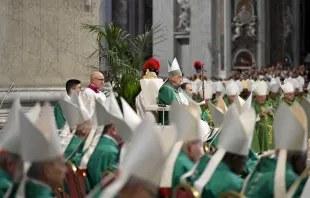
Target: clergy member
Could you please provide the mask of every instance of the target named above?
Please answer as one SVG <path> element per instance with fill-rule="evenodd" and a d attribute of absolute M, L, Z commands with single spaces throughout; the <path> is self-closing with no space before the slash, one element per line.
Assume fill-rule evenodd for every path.
<path fill-rule="evenodd" d="M 189 171 L 201 157 L 203 154 L 203 144 L 204 138 L 208 136 L 210 129 L 208 125 L 200 119 L 200 113 L 199 109 L 196 105 L 190 104 L 188 108 L 177 104 L 173 103 L 171 107 L 171 122 L 175 124 L 178 129 L 178 133 L 180 140 L 174 146 L 170 154 L 165 167 L 162 177 L 160 187 L 160 197 L 171 197 L 175 187 L 180 184 L 180 180 L 182 175 Z"/>
<path fill-rule="evenodd" d="M 79 164 L 82 156 L 83 148 L 85 141 L 86 137 L 90 132 L 92 128 L 91 116 L 84 105 L 83 101 L 82 101 L 81 97 L 74 93 L 71 96 L 70 101 L 60 100 L 60 104 L 71 131 L 70 135 L 61 140 L 61 144 L 64 151 L 64 157 L 68 159 L 76 165 Z"/>
<path fill-rule="evenodd" d="M 278 150 L 277 157 L 273 158 L 267 157 L 261 159 L 248 180 L 243 187 L 246 196 L 255 198 L 262 197 L 270 198 L 277 197 L 286 197 L 289 188 L 303 171 L 305 169 L 307 161 L 308 136 L 307 119 L 306 113 L 299 104 L 294 104 L 289 106 L 285 103 L 281 103 L 275 115 L 274 128 L 275 148 Z"/>
<path fill-rule="evenodd" d="M 175 58 L 172 63 L 168 62 L 168 74 L 169 76 L 165 83 L 162 86 L 159 91 L 158 96 L 158 104 L 161 105 L 171 105 L 173 101 L 175 101 L 183 105 L 188 105 L 188 100 L 186 97 L 179 89 L 182 79 L 182 73 L 179 65 L 176 58 Z M 169 119 L 168 112 L 164 112 L 160 111 L 158 112 L 159 118 L 159 123 L 163 124 L 164 125 L 168 125 L 169 123 Z"/>
<path fill-rule="evenodd" d="M 255 128 L 255 131 L 252 144 L 252 149 L 253 149 L 255 153 L 262 153 L 268 150 L 272 150 L 274 149 L 273 142 L 273 130 L 272 132 L 273 117 L 275 109 L 273 108 L 273 104 L 267 97 L 268 93 L 268 89 L 267 84 L 263 81 L 259 81 L 261 82 L 257 82 L 254 90 L 255 98 L 252 105 L 255 110 L 257 116 L 257 120 Z"/>
<path fill-rule="evenodd" d="M 167 158 L 176 140 L 176 132 L 172 130 L 170 134 L 164 134 L 165 136 L 155 131 L 153 123 L 148 120 L 143 120 L 134 133 L 127 151 L 123 162 L 120 166 L 118 171 L 119 173 L 117 178 L 109 185 L 94 197 L 107 198 L 112 198 L 118 195 L 120 197 L 136 197 L 151 198 L 156 196 L 161 175 Z"/>
<path fill-rule="evenodd" d="M 90 79 L 90 83 L 87 88 L 86 87 L 83 93 L 83 99 L 86 107 L 90 115 L 93 115 L 95 108 L 95 100 L 98 99 L 102 104 L 106 99 L 106 97 L 104 93 L 99 90 L 104 86 L 104 75 L 100 72 L 96 71 L 92 73 Z"/>
<path fill-rule="evenodd" d="M 14 102 L 9 114 L 7 122 L 4 125 L 3 129 L 0 134 L 0 149 L 1 147 L 0 154 L 0 197 L 4 197 L 5 194 L 8 193 L 8 190 L 18 183 L 19 183 L 23 174 L 23 162 L 21 158 L 21 154 L 20 145 L 21 141 L 20 136 L 20 125 L 19 112 L 21 108 L 19 99 L 16 99 Z M 33 117 L 36 115 L 32 115 Z"/>
<path fill-rule="evenodd" d="M 202 114 L 201 118 L 206 122 L 207 122 L 209 126 L 214 127 L 214 125 L 211 114 L 210 110 L 208 105 L 209 101 L 212 102 L 213 90 L 212 85 L 208 83 L 207 82 L 204 86 L 204 91 L 201 86 L 199 90 L 199 95 L 205 102 L 205 104 L 201 106 Z"/>
<path fill-rule="evenodd" d="M 52 190 L 62 185 L 67 170 L 64 157 L 63 157 L 59 139 L 57 133 L 55 121 L 53 117 L 53 109 L 49 104 L 45 104 L 42 108 L 42 113 L 38 119 L 34 122 L 33 122 L 25 115 L 20 111 L 20 119 L 21 123 L 20 127 L 24 130 L 21 134 L 21 145 L 22 157 L 24 161 L 32 162 L 27 174 L 27 177 L 23 179 L 20 187 L 17 192 L 17 197 L 46 198 L 50 198 L 54 197 Z"/>
<path fill-rule="evenodd" d="M 240 94 L 238 85 L 234 82 L 231 82 L 227 85 L 226 90 L 226 94 L 223 98 L 224 101 L 227 107 L 228 107 L 234 102 L 236 95 L 239 96 L 239 94 Z"/>
<path fill-rule="evenodd" d="M 223 193 L 230 191 L 240 191 L 244 180 L 238 176 L 244 168 L 249 151 L 249 147 L 255 124 L 255 111 L 251 109 L 240 114 L 234 104 L 233 104 L 228 110 L 224 118 L 223 128 L 219 136 L 219 141 L 217 146 L 217 150 L 213 156 L 203 156 L 199 161 L 197 165 L 192 168 L 189 172 L 182 176 L 181 182 L 189 184 L 193 186 L 197 190 L 201 197 L 215 198 L 220 196 Z"/>
<path fill-rule="evenodd" d="M 294 87 L 291 82 L 286 82 L 285 84 L 281 86 L 281 88 L 283 92 L 283 94 L 284 94 L 282 99 L 281 102 L 284 101 L 286 104 L 291 105 L 295 102 L 295 91 Z"/>
<path fill-rule="evenodd" d="M 66 82 L 66 91 L 67 93 L 64 98 L 65 101 L 70 101 L 70 96 L 72 92 L 76 92 L 79 95 L 81 91 L 81 81 L 80 81 L 76 79 L 71 79 Z M 59 103 L 58 102 L 54 108 L 54 114 L 56 122 L 58 129 L 62 129 L 64 126 L 66 122 L 65 116 L 63 114 L 61 107 Z"/>

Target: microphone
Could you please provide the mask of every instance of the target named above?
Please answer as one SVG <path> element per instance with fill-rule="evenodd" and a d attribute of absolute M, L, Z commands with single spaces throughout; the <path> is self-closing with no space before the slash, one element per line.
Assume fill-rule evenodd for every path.
<path fill-rule="evenodd" d="M 1 102 L 0 107 L 1 108 L 5 99 L 6 99 L 8 95 L 15 85 L 13 81 L 9 88 Z"/>

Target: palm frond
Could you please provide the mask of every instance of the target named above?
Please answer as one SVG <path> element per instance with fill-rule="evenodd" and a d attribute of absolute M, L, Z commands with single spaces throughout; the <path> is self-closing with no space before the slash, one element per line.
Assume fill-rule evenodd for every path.
<path fill-rule="evenodd" d="M 99 57 L 99 61 L 106 61 L 108 68 L 104 73 L 109 81 L 113 81 L 113 90 L 118 93 L 118 96 L 123 98 L 129 102 L 129 104 L 134 105 L 135 98 L 140 92 L 139 76 L 142 65 L 150 55 L 153 45 L 166 40 L 164 29 L 160 23 L 154 25 L 146 30 L 144 34 L 139 35 L 134 38 L 131 38 L 127 31 L 122 30 L 120 27 L 112 23 L 107 23 L 103 25 L 98 25 L 82 24 L 81 27 L 90 33 L 96 35 L 96 48 L 93 53 L 91 53 L 89 57 Z"/>

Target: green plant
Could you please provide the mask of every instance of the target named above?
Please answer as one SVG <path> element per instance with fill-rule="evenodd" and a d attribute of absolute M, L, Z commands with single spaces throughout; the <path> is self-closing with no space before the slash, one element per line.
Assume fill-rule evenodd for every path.
<path fill-rule="evenodd" d="M 153 45 L 154 45 L 165 40 L 163 36 L 163 29 L 161 24 L 157 24 L 146 30 L 144 34 L 139 35 L 133 39 L 130 34 L 129 34 L 118 26 L 112 23 L 107 23 L 102 26 L 96 25 L 82 24 L 82 27 L 90 32 L 96 34 L 96 49 L 89 57 L 99 57 L 99 61 L 106 61 L 107 66 L 107 70 L 103 71 L 107 80 L 110 81 L 113 87 L 113 91 L 117 93 L 118 97 L 123 97 L 130 105 L 134 107 L 136 97 L 140 91 L 140 85 L 139 81 L 140 77 L 140 72 L 143 65 L 147 58 L 151 57 L 151 52 Z"/>

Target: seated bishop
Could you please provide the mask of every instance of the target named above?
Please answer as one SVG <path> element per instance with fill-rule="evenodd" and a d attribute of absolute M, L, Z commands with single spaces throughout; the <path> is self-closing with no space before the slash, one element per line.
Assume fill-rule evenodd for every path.
<path fill-rule="evenodd" d="M 168 74 L 169 76 L 159 90 L 158 95 L 158 104 L 163 106 L 170 105 L 171 105 L 173 101 L 175 101 L 180 104 L 185 105 L 187 106 L 189 103 L 188 99 L 185 95 L 181 90 L 179 86 L 181 85 L 182 77 L 182 73 L 179 65 L 176 58 L 175 58 L 172 63 L 168 62 Z M 158 113 L 159 119 L 159 123 L 165 125 L 169 125 L 169 117 L 168 112 L 164 111 L 166 112 L 159 111 Z"/>
<path fill-rule="evenodd" d="M 88 196 L 91 197 L 113 198 L 117 196 L 122 197 L 138 197 L 149 198 L 156 197 L 160 180 L 165 163 L 170 152 L 177 138 L 176 130 L 168 134 L 158 133 L 155 129 L 154 124 L 147 119 L 142 121 L 140 125 L 136 129 L 130 141 L 131 142 L 125 155 L 123 161 L 118 168 L 117 175 L 111 183 L 102 189 L 91 192 Z M 101 183 L 98 187 L 99 189 L 105 183 Z"/>
<path fill-rule="evenodd" d="M 46 198 L 50 198 L 54 197 L 53 190 L 54 189 L 62 185 L 67 169 L 65 164 L 65 160 L 63 156 L 59 138 L 58 137 L 56 124 L 53 115 L 53 109 L 49 104 L 45 104 L 42 108 L 42 113 L 37 120 L 30 120 L 25 114 L 20 111 L 20 126 L 23 130 L 21 137 L 22 140 L 20 145 L 22 158 L 23 160 L 31 163 L 26 175 L 23 179 L 16 193 L 16 197 Z"/>
<path fill-rule="evenodd" d="M 276 157 L 269 157 L 261 158 L 258 164 L 247 179 L 247 182 L 244 183 L 242 192 L 244 192 L 247 197 L 271 197 L 289 197 L 289 189 L 294 183 L 298 177 L 304 170 L 306 166 L 307 158 L 308 137 L 307 118 L 306 113 L 299 104 L 294 104 L 289 107 L 286 103 L 281 103 L 276 113 L 273 127 L 274 129 L 274 133 L 275 147 L 278 151 Z"/>
<path fill-rule="evenodd" d="M 92 122 L 92 118 L 86 108 L 80 96 L 72 92 L 71 96 L 70 101 L 62 100 L 59 102 L 63 111 L 71 132 L 68 136 L 61 140 L 61 144 L 64 151 L 64 157 L 68 160 L 72 162 L 77 166 L 80 162 L 84 148 L 83 150 L 86 138 L 92 132 L 92 137 L 96 129 L 95 122 Z"/>
<path fill-rule="evenodd" d="M 88 172 L 88 178 L 90 183 L 91 189 L 100 183 L 103 174 L 107 172 L 114 172 L 117 168 L 120 161 L 121 150 L 121 146 L 123 141 L 128 141 L 129 137 L 131 136 L 130 127 L 125 123 L 123 114 L 122 113 L 113 92 L 107 100 L 109 104 L 109 108 L 102 106 L 97 100 L 96 105 L 96 113 L 98 120 L 98 126 L 104 126 L 103 130 L 97 132 L 94 139 L 89 148 L 84 154 L 82 158 L 82 164 L 79 166 L 82 168 L 87 168 Z M 123 105 L 123 109 L 127 114 L 129 110 L 134 111 L 127 108 L 128 103 L 124 104 L 122 101 Z M 134 116 L 138 117 L 137 115 Z"/>
<path fill-rule="evenodd" d="M 0 149 L 1 147 L 0 154 L 0 197 L 8 197 L 15 192 L 18 187 L 22 177 L 23 173 L 23 162 L 21 156 L 21 146 L 20 148 L 21 140 L 21 132 L 19 115 L 21 110 L 20 102 L 19 99 L 15 99 L 15 100 L 9 114 L 8 119 L 4 125 L 3 129 L 0 135 Z M 30 110 L 27 114 L 28 117 L 34 120 L 38 118 L 40 111 L 38 104 L 32 108 Z"/>
<path fill-rule="evenodd" d="M 203 149 L 203 144 L 204 138 L 208 136 L 210 131 L 209 125 L 200 119 L 200 111 L 196 105 L 191 104 L 187 107 L 182 106 L 174 102 L 171 107 L 171 122 L 177 126 L 179 140 L 174 146 L 170 154 L 165 166 L 160 185 L 159 197 L 171 197 L 174 191 L 175 187 L 179 185 L 181 176 L 190 170 L 199 159 L 204 154 Z"/>
<path fill-rule="evenodd" d="M 239 192 L 242 186 L 243 180 L 239 175 L 244 168 L 249 151 L 249 147 L 254 130 L 255 122 L 255 113 L 253 109 L 249 109 L 248 111 L 241 113 L 237 110 L 237 107 L 233 104 L 228 110 L 224 118 L 223 128 L 219 135 L 219 139 L 216 152 L 211 156 L 204 155 L 195 166 L 188 172 L 182 176 L 181 183 L 192 185 L 196 190 L 196 191 L 201 197 L 216 198 L 229 191 L 234 191 Z M 178 189 L 176 189 L 177 194 Z"/>
<path fill-rule="evenodd" d="M 227 84 L 226 89 L 226 94 L 223 98 L 223 100 L 224 100 L 227 107 L 229 107 L 234 101 L 237 94 L 238 97 L 240 93 L 239 90 L 240 92 L 238 85 L 234 82 L 229 82 L 231 83 Z"/>

